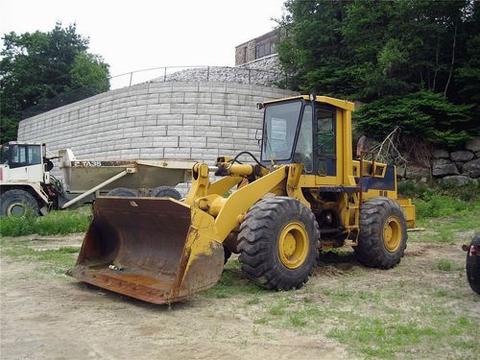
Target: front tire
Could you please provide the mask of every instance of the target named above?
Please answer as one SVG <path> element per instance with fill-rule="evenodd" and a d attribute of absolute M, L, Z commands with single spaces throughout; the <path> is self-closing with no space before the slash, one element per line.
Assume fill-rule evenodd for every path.
<path fill-rule="evenodd" d="M 267 289 L 288 290 L 301 287 L 307 282 L 315 264 L 318 252 L 317 246 L 320 236 L 319 228 L 314 215 L 311 210 L 296 200 L 288 197 L 274 197 L 261 200 L 250 209 L 240 227 L 240 231 L 238 236 L 240 252 L 239 259 L 242 271 L 247 277 Z"/>
<path fill-rule="evenodd" d="M 467 252 L 466 265 L 466 273 L 468 281 L 472 290 L 479 294 L 480 294 L 480 252 L 479 254 L 480 248 L 480 235 L 477 235 L 472 241 L 469 247 L 469 251 Z"/>
<path fill-rule="evenodd" d="M 407 230 L 405 216 L 399 204 L 391 199 L 383 197 L 379 197 L 367 201 L 361 205 L 360 218 L 360 231 L 358 245 L 354 248 L 356 256 L 359 262 L 366 266 L 384 269 L 388 269 L 397 265 L 403 256 L 406 247 L 407 237 Z"/>
<path fill-rule="evenodd" d="M 28 192 L 24 190 L 18 189 L 12 189 L 14 190 L 9 190 L 2 194 L 0 199 L 1 207 L 1 216 L 24 216 L 30 213 L 36 216 L 39 214 L 39 205 L 35 198 Z"/>

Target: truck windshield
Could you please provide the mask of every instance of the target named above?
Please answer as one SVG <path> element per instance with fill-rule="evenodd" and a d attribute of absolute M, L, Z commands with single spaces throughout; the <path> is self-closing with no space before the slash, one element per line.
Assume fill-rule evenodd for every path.
<path fill-rule="evenodd" d="M 291 159 L 293 146 L 302 103 L 300 100 L 291 102 L 267 105 L 265 109 L 264 132 L 262 146 L 262 154 L 261 158 L 263 161 L 278 160 L 287 160 Z"/>
<path fill-rule="evenodd" d="M 12 168 L 33 165 L 41 164 L 42 160 L 41 145 L 10 145 L 8 148 L 8 165 Z"/>

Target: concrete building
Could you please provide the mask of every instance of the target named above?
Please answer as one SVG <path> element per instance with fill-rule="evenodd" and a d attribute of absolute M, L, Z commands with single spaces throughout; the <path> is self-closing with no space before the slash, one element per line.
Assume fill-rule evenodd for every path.
<path fill-rule="evenodd" d="M 256 61 L 261 59 L 265 57 L 277 54 L 277 45 L 280 40 L 280 36 L 281 32 L 280 29 L 276 29 L 263 35 L 236 46 L 235 51 L 235 65 L 237 66 L 242 65 Z"/>

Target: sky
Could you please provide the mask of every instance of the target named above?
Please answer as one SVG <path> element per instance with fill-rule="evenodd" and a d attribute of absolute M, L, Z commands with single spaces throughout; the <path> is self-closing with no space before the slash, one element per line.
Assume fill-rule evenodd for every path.
<path fill-rule="evenodd" d="M 110 72 L 112 76 L 141 69 L 164 66 L 218 65 L 225 66 L 233 66 L 235 46 L 272 30 L 276 24 L 272 19 L 280 18 L 284 11 L 283 0 L 185 0 L 181 1 L 143 0 L 130 1 L 118 0 L 83 0 L 79 1 L 59 0 L 0 0 L 0 35 L 13 31 L 17 33 L 51 30 L 58 20 L 64 25 L 77 23 L 77 33 L 90 38 L 90 52 L 101 55 L 110 66 Z"/>

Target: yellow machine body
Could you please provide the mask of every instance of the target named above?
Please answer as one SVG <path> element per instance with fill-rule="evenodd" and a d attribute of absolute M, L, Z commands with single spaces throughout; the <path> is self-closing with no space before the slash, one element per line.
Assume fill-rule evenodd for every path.
<path fill-rule="evenodd" d="M 94 205 L 94 217 L 86 236 L 76 265 L 71 274 L 79 280 L 135 298 L 158 304 L 180 301 L 215 284 L 220 278 L 224 264 L 224 246 L 234 252 L 239 252 L 236 234 L 249 209 L 265 197 L 284 196 L 295 199 L 313 211 L 320 203 L 323 208 L 329 208 L 337 214 L 341 229 L 332 241 L 322 235 L 321 248 L 357 244 L 360 222 L 360 209 L 364 201 L 379 197 L 385 197 L 398 202 L 402 207 L 408 227 L 415 227 L 415 208 L 409 199 L 398 199 L 395 172 L 384 163 L 352 159 L 351 114 L 354 108 L 353 103 L 322 96 L 310 99 L 307 95 L 269 103 L 263 105 L 289 103 L 297 101 L 328 106 L 334 114 L 335 144 L 335 175 L 307 173 L 302 162 L 268 162 L 263 165 L 238 163 L 227 157 L 217 158 L 216 175 L 221 178 L 213 183 L 209 179 L 210 169 L 207 164 L 198 163 L 193 166 L 191 188 L 185 199 L 178 201 L 168 198 L 136 198 L 106 197 L 97 199 Z M 395 181 L 386 188 L 382 183 L 388 171 L 390 181 Z"/>

